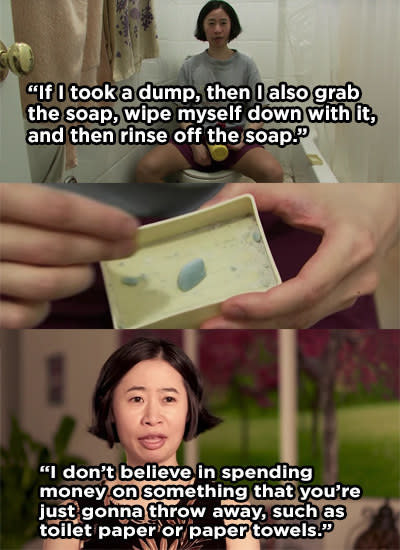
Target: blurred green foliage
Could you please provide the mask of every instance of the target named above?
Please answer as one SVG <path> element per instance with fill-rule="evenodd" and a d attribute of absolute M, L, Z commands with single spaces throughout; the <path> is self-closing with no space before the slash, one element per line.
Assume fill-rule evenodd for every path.
<path fill-rule="evenodd" d="M 57 484 L 60 480 L 62 469 L 72 463 L 87 464 L 83 458 L 69 454 L 67 449 L 74 431 L 76 422 L 72 417 L 64 415 L 52 439 L 52 446 L 48 447 L 42 443 L 33 439 L 28 433 L 22 430 L 16 418 L 12 416 L 9 443 L 7 447 L 1 447 L 0 485 L 1 489 L 1 519 L 2 523 L 0 545 L 1 549 L 18 549 L 37 535 L 37 521 L 39 498 L 39 485 Z M 40 464 L 51 464 L 57 465 L 57 479 L 51 480 L 48 475 L 39 472 Z"/>
<path fill-rule="evenodd" d="M 338 409 L 339 466 L 339 482 L 350 484 L 358 484 L 363 488 L 365 496 L 398 498 L 400 494 L 399 480 L 400 476 L 400 405 L 398 401 L 348 406 Z M 227 465 L 259 465 L 272 466 L 279 461 L 279 418 L 277 409 L 266 409 L 257 417 L 254 410 L 249 426 L 249 455 L 246 461 L 242 460 L 237 434 L 239 429 L 240 417 L 235 409 L 224 411 L 224 422 L 216 428 L 200 436 L 200 461 L 218 468 Z M 310 437 L 312 417 L 310 412 L 302 411 L 298 417 L 299 465 L 312 465 L 315 470 L 315 483 L 322 483 L 322 459 L 320 455 L 313 456 Z"/>

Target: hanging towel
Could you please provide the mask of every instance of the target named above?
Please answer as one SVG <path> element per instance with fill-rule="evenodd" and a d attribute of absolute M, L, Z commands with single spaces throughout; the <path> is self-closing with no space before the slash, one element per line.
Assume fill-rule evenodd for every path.
<path fill-rule="evenodd" d="M 91 86 L 111 80 L 111 67 L 108 60 L 103 29 L 103 0 L 12 0 L 15 41 L 26 42 L 32 47 L 35 58 L 35 67 L 31 74 L 20 79 L 21 97 L 22 106 L 24 111 L 27 105 L 38 102 L 34 95 L 26 93 L 25 89 L 28 82 L 42 82 L 65 83 L 67 87 L 71 83 Z M 66 169 L 76 166 L 77 160 L 75 147 L 67 144 Z M 62 110 L 73 103 L 67 101 L 59 103 L 55 100 L 46 104 L 47 108 L 53 104 Z"/>
<path fill-rule="evenodd" d="M 107 49 L 112 68 L 113 80 L 117 82 L 127 79 L 140 70 L 143 59 L 158 57 L 159 53 L 152 0 L 105 0 L 104 12 Z"/>

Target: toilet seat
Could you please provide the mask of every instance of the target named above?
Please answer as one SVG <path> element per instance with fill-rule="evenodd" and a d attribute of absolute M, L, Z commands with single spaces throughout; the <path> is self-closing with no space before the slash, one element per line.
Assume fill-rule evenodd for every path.
<path fill-rule="evenodd" d="M 213 172 L 206 172 L 200 171 L 190 168 L 180 171 L 180 182 L 197 182 L 201 183 L 208 182 L 234 182 L 239 180 L 241 176 L 239 173 L 232 170 L 221 170 Z"/>

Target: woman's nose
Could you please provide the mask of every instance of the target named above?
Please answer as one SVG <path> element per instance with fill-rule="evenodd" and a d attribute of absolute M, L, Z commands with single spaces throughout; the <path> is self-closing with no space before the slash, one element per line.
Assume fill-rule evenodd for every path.
<path fill-rule="evenodd" d="M 161 410 L 160 412 L 159 404 L 155 401 L 151 400 L 147 402 L 144 412 L 143 421 L 145 424 L 154 425 L 160 423 L 162 419 Z"/>

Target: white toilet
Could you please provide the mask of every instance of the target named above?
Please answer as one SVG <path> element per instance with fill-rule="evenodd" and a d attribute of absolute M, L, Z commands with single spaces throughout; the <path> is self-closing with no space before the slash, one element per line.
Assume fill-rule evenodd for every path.
<path fill-rule="evenodd" d="M 178 177 L 178 181 L 181 183 L 201 184 L 210 183 L 219 183 L 238 182 L 242 176 L 241 174 L 232 170 L 222 170 L 214 172 L 203 172 L 190 168 L 179 172 Z"/>

